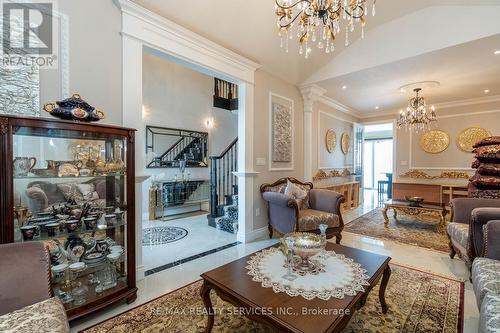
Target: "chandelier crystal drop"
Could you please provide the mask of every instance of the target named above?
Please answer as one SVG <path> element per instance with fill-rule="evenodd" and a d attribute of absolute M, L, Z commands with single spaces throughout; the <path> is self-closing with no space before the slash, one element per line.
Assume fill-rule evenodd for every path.
<path fill-rule="evenodd" d="M 415 91 L 416 96 L 410 99 L 407 106 L 406 110 L 400 110 L 399 117 L 397 123 L 398 130 L 399 129 L 404 127 L 407 130 L 412 130 L 416 132 L 428 130 L 431 124 L 436 122 L 437 118 L 434 105 L 430 106 L 430 111 L 428 110 L 426 104 L 424 97 L 418 95 L 422 88 L 417 88 L 413 90 Z"/>
<path fill-rule="evenodd" d="M 366 17 L 369 15 L 368 10 L 368 0 L 275 0 L 275 11 L 277 18 L 278 34 L 281 39 L 280 45 L 288 53 L 288 40 L 293 39 L 295 34 L 299 40 L 299 53 L 307 58 L 311 52 L 311 46 L 316 45 L 317 48 L 323 49 L 325 53 L 332 53 L 334 49 L 333 43 L 342 28 L 345 30 L 345 45 L 349 46 L 349 34 L 356 30 L 355 25 L 358 24 L 361 26 L 361 39 L 365 36 L 364 28 L 366 24 Z M 374 17 L 376 11 L 375 6 L 376 0 L 372 1 L 371 13 Z"/>

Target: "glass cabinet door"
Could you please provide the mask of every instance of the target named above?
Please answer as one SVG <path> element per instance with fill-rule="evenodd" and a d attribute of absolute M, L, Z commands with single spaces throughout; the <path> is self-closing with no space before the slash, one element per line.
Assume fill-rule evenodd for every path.
<path fill-rule="evenodd" d="M 14 236 L 14 242 L 42 241 L 48 246 L 51 257 L 51 268 L 54 294 L 60 298 L 68 310 L 87 304 L 127 286 L 126 226 L 127 222 L 126 163 L 127 137 L 121 136 L 68 130 L 25 127 L 13 127 L 12 147 L 13 152 Z"/>

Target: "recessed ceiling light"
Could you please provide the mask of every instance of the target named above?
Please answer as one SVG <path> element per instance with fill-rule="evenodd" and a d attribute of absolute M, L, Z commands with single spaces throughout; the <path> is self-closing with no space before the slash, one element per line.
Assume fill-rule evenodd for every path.
<path fill-rule="evenodd" d="M 400 88 L 400 92 L 403 93 L 406 91 L 404 88 Z"/>
<path fill-rule="evenodd" d="M 496 55 L 500 55 L 500 50 L 495 50 L 494 53 Z"/>
<path fill-rule="evenodd" d="M 344 85 L 342 87 L 343 90 L 347 89 L 347 87 L 348 86 Z"/>
<path fill-rule="evenodd" d="M 485 89 L 484 92 L 486 94 L 490 92 L 490 90 L 489 89 Z"/>
<path fill-rule="evenodd" d="M 379 106 L 376 106 L 375 109 L 378 110 L 379 108 Z"/>

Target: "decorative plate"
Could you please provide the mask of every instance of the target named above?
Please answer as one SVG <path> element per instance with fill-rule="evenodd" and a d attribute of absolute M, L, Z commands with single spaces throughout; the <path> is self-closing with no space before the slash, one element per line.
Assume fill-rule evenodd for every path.
<path fill-rule="evenodd" d="M 350 142 L 350 138 L 348 134 L 347 133 L 343 133 L 341 137 L 341 150 L 346 156 L 349 150 Z"/>
<path fill-rule="evenodd" d="M 337 140 L 336 133 L 332 129 L 328 129 L 326 133 L 325 141 L 326 145 L 326 148 L 329 153 L 333 153 L 334 149 L 336 148 Z"/>
<path fill-rule="evenodd" d="M 420 142 L 420 146 L 425 152 L 434 154 L 439 153 L 447 149 L 449 145 L 450 141 L 449 135 L 445 132 L 438 130 L 432 130 L 424 133 L 421 137 Z"/>
<path fill-rule="evenodd" d="M 458 134 L 456 141 L 457 146 L 464 152 L 473 152 L 473 145 L 483 139 L 492 135 L 490 131 L 486 129 L 478 127 L 471 127 L 463 130 Z"/>

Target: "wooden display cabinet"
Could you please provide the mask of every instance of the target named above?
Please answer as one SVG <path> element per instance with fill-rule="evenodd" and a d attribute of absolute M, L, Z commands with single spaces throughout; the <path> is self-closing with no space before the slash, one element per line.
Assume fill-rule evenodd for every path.
<path fill-rule="evenodd" d="M 86 123 L 40 118 L 25 118 L 4 115 L 0 117 L 0 218 L 0 243 L 42 241 L 48 246 L 51 255 L 52 291 L 63 301 L 69 320 L 76 319 L 119 301 L 133 302 L 136 298 L 135 229 L 135 211 L 134 129 Z"/>

